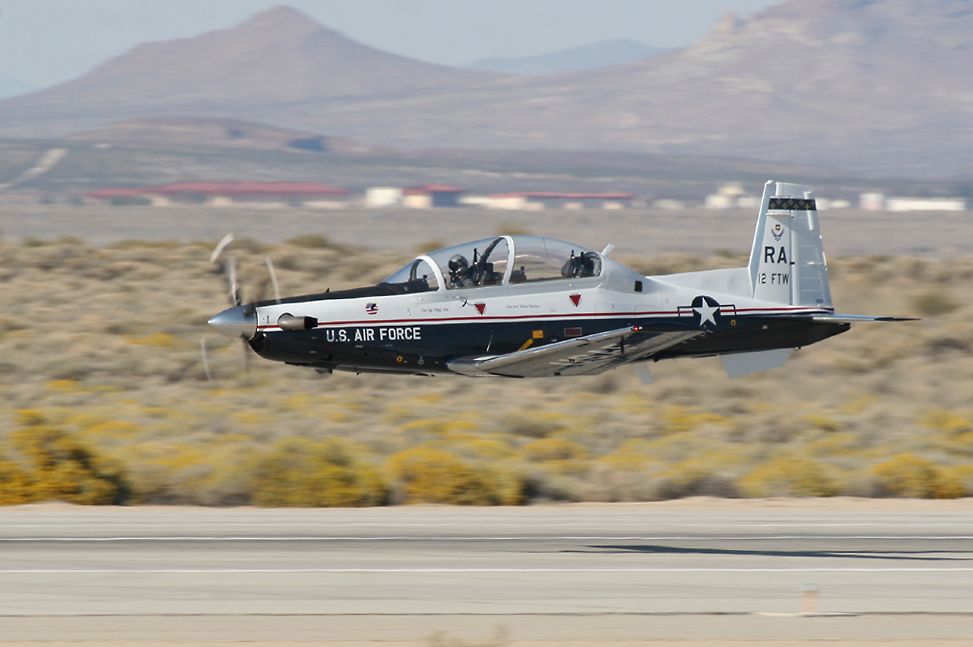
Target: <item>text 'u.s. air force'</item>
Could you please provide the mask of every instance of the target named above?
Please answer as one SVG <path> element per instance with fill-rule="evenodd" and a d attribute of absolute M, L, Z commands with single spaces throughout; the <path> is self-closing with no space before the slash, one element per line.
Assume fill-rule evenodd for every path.
<path fill-rule="evenodd" d="M 332 343 L 384 341 L 421 340 L 421 328 L 417 326 L 406 326 L 402 327 L 381 327 L 325 329 L 325 341 Z"/>

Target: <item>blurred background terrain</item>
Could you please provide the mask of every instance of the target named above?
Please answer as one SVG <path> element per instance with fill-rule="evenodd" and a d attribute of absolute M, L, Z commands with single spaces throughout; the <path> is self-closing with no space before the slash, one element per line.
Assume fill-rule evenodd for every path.
<path fill-rule="evenodd" d="M 135 44 L 77 77 L 47 85 L 0 64 L 0 345 L 0 504 L 58 498 L 81 503 L 192 503 L 208 505 L 367 505 L 423 501 L 514 505 L 542 500 L 646 500 L 687 496 L 907 496 L 948 498 L 973 495 L 973 331 L 970 308 L 973 178 L 972 4 L 956 0 L 752 2 L 751 12 L 725 16 L 694 42 L 656 43 L 613 37 L 528 54 L 470 57 L 461 66 L 421 60 L 359 41 L 302 10 L 265 3 L 241 23 L 171 39 Z M 523 232 L 618 245 L 618 259 L 650 274 L 742 264 L 761 187 L 770 177 L 816 186 L 840 310 L 922 316 L 922 323 L 857 329 L 795 357 L 783 370 L 731 382 L 706 360 L 662 364 L 657 384 L 645 388 L 626 370 L 591 379 L 527 382 L 319 375 L 255 360 L 249 370 L 238 346 L 206 331 L 205 321 L 225 304 L 221 279 L 206 261 L 216 239 L 233 228 L 249 297 L 264 278 L 263 257 L 274 258 L 286 294 L 362 285 L 382 279 L 414 253 L 489 234 Z M 201 343 L 208 349 L 211 377 L 202 368 Z"/>
<path fill-rule="evenodd" d="M 973 267 L 969 258 L 853 257 L 832 260 L 833 293 L 842 308 L 924 316 L 922 323 L 865 327 L 796 354 L 784 369 L 730 382 L 714 359 L 656 364 L 657 383 L 644 387 L 629 369 L 596 377 L 540 381 L 332 375 L 255 360 L 249 371 L 239 343 L 205 331 L 204 321 L 221 307 L 223 280 L 208 263 L 210 243 L 116 242 L 98 246 L 76 239 L 3 242 L 0 299 L 10 305 L 0 317 L 0 353 L 6 461 L 0 462 L 3 501 L 13 503 L 53 497 L 82 502 L 302 505 L 359 505 L 422 501 L 479 504 L 517 504 L 540 500 L 647 500 L 688 496 L 903 496 L 949 498 L 973 494 L 973 411 L 969 400 L 973 355 L 968 293 Z M 264 254 L 274 258 L 284 293 L 358 285 L 379 280 L 401 264 L 401 254 L 338 247 L 320 235 L 305 234 L 274 246 L 245 240 L 237 244 L 246 299 L 262 279 Z M 620 259 L 647 273 L 742 265 L 744 256 L 667 254 Z M 204 336 L 213 380 L 207 380 L 199 350 Z"/>

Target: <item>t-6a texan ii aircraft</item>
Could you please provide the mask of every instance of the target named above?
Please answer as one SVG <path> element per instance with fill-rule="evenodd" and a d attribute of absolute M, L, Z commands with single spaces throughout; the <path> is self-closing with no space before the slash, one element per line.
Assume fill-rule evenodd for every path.
<path fill-rule="evenodd" d="M 595 374 L 633 363 L 644 382 L 650 379 L 646 363 L 670 358 L 719 356 L 730 377 L 783 365 L 792 351 L 847 331 L 853 323 L 901 320 L 896 318 L 837 314 L 833 308 L 815 201 L 808 187 L 768 181 L 763 192 L 749 263 L 744 267 L 647 277 L 609 258 L 612 245 L 601 251 L 555 239 L 521 235 L 492 237 L 420 255 L 378 285 L 241 304 L 231 257 L 225 262 L 233 305 L 211 319 L 208 323 L 226 334 L 242 337 L 261 358 L 328 371 L 422 374 L 454 373 L 469 376 L 545 377 Z M 222 245 L 213 254 L 217 261 Z"/>

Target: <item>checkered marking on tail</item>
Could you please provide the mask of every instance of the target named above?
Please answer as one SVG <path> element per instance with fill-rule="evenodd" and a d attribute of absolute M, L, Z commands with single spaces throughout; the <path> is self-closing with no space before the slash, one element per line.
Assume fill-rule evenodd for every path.
<path fill-rule="evenodd" d="M 814 199 L 788 198 L 773 197 L 769 199 L 768 209 L 773 210 L 798 211 L 798 210 L 811 211 L 816 211 L 816 203 Z"/>

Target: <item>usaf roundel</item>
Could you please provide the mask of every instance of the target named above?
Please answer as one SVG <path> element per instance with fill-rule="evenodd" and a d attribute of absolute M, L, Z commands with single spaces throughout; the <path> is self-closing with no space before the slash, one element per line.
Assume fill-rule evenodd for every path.
<path fill-rule="evenodd" d="M 712 297 L 700 295 L 695 297 L 691 303 L 691 307 L 694 313 L 699 316 L 699 322 L 700 327 L 704 327 L 710 323 L 713 327 L 717 326 L 717 319 L 720 314 L 720 304 Z"/>

